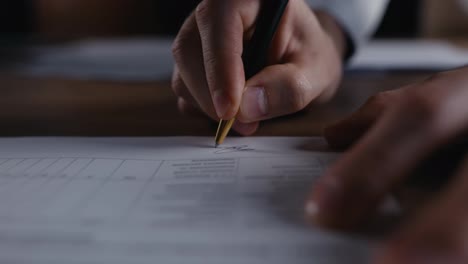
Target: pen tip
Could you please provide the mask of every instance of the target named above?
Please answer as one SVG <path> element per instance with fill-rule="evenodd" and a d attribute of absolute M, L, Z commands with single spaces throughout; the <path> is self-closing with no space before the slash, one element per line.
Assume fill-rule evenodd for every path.
<path fill-rule="evenodd" d="M 215 148 L 218 148 L 219 144 L 217 142 L 215 145 Z"/>

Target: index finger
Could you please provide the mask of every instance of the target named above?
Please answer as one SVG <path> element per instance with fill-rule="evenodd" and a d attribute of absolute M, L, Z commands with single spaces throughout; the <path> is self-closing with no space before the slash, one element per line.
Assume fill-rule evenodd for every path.
<path fill-rule="evenodd" d="M 430 117 L 422 118 L 416 109 L 413 113 L 410 109 L 417 107 L 414 103 L 406 106 L 399 106 L 384 115 L 380 121 L 348 152 L 325 174 L 322 181 L 318 182 L 313 191 L 311 199 L 307 206 L 312 208 L 309 213 L 314 213 L 310 217 L 322 224 L 333 227 L 349 228 L 363 222 L 378 206 L 394 187 L 401 183 L 409 174 L 424 158 L 441 144 L 441 138 L 445 138 L 445 135 L 436 135 L 431 127 L 433 123 Z"/>
<path fill-rule="evenodd" d="M 199 28 L 201 36 L 206 77 L 216 111 L 219 118 L 224 119 L 230 119 L 235 117 L 239 108 L 245 84 L 245 78 L 242 57 L 244 38 L 244 33 L 253 25 L 260 6 L 260 1 L 242 0 L 231 0 L 227 1 L 211 0 L 205 0 L 197 7 L 196 14 L 197 24 Z"/>

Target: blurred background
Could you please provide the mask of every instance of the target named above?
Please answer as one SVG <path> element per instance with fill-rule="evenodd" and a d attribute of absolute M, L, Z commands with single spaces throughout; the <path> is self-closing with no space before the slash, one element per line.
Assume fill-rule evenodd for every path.
<path fill-rule="evenodd" d="M 150 135 L 212 135 L 217 126 L 206 119 L 180 116 L 176 108 L 176 100 L 170 88 L 170 80 L 174 64 L 171 52 L 173 37 L 183 22 L 201 0 L 2 0 L 0 6 L 0 109 L 1 135 L 93 135 Z M 426 78 L 435 72 L 468 65 L 468 0 L 392 0 L 388 10 L 372 41 L 364 45 L 347 65 L 347 73 L 339 93 L 332 103 L 322 108 L 306 111 L 291 119 L 287 118 L 271 121 L 260 131 L 259 135 L 294 135 L 301 136 L 320 135 L 324 125 L 345 115 L 359 106 L 370 96 L 382 90 L 391 89 Z"/>
<path fill-rule="evenodd" d="M 58 77 L 89 80 L 134 81 L 149 81 L 168 80 L 172 74 L 173 62 L 170 48 L 173 38 L 184 21 L 201 0 L 5 0 L 1 2 L 0 15 L 0 73 L 12 73 L 37 77 Z M 468 0 L 391 0 L 385 15 L 372 41 L 361 48 L 348 65 L 348 69 L 357 71 L 400 70 L 444 70 L 466 65 L 468 58 Z"/>
<path fill-rule="evenodd" d="M 199 0 L 174 0 L 170 1 L 156 0 L 32 0 L 6 0 L 1 3 L 0 14 L 0 29 L 2 33 L 21 36 L 34 34 L 53 39 L 65 39 L 87 37 L 95 37 L 139 35 L 174 35 L 184 19 L 197 4 Z M 380 38 L 413 37 L 457 37 L 468 34 L 468 19 L 464 12 L 463 5 L 463 0 L 392 0 L 384 20 L 376 36 Z"/>

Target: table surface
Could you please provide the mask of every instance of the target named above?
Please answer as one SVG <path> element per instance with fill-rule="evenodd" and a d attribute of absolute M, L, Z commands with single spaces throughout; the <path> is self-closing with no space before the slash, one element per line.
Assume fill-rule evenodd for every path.
<path fill-rule="evenodd" d="M 0 121 L 2 125 L 0 136 L 189 136 L 214 136 L 217 123 L 202 117 L 190 117 L 181 115 L 176 109 L 176 99 L 173 95 L 168 81 L 137 83 L 139 82 L 118 82 L 86 81 L 50 78 L 28 78 L 0 73 L 1 92 L 0 101 Z M 256 136 L 319 136 L 325 126 L 348 114 L 365 102 L 368 97 L 380 91 L 396 88 L 402 85 L 427 78 L 432 73 L 426 72 L 355 72 L 346 74 L 340 91 L 334 100 L 324 105 L 309 107 L 302 112 L 291 116 L 264 122 Z"/>

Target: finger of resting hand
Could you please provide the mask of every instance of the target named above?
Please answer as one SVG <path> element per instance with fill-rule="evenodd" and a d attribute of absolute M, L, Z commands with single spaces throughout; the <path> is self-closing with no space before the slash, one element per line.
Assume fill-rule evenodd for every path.
<path fill-rule="evenodd" d="M 383 92 L 373 96 L 359 109 L 348 117 L 326 128 L 324 132 L 324 136 L 331 147 L 337 149 L 344 149 L 349 147 L 360 139 L 375 123 L 378 118 L 383 115 L 386 109 L 393 104 L 399 92 L 397 91 L 390 91 L 386 92 Z"/>
<path fill-rule="evenodd" d="M 362 222 L 369 216 L 382 201 L 384 197 L 410 173 L 432 150 L 436 148 L 438 143 L 430 128 L 431 122 L 422 118 L 416 114 L 412 114 L 403 107 L 396 107 L 383 116 L 381 120 L 370 130 L 368 134 L 338 161 L 324 176 L 316 185 L 312 193 L 311 204 L 315 204 L 318 212 L 309 216 L 319 223 L 327 226 L 344 228 L 353 227 Z"/>
<path fill-rule="evenodd" d="M 201 41 L 194 15 L 191 15 L 184 24 L 174 42 L 173 49 L 173 54 L 181 80 L 187 88 L 189 93 L 196 101 L 196 105 L 209 116 L 215 120 L 219 119 L 218 118 L 211 99 L 211 96 L 205 76 L 205 72 L 202 52 Z M 188 101 L 189 101 L 188 97 L 181 95 Z M 181 90 L 180 93 L 185 92 Z"/>
<path fill-rule="evenodd" d="M 467 205 L 468 197 L 468 160 L 467 158 L 461 169 L 452 182 L 437 198 L 434 203 L 428 204 L 415 219 L 399 232 L 388 243 L 383 251 L 376 258 L 376 263 L 380 264 L 401 263 L 468 263 L 468 209 Z"/>
<path fill-rule="evenodd" d="M 261 1 L 241 0 L 231 1 L 205 0 L 198 7 L 196 13 L 196 19 L 200 33 L 203 50 L 203 58 L 207 82 L 218 117 L 224 119 L 231 119 L 237 114 L 245 84 L 245 79 L 242 58 L 244 33 L 254 22 Z"/>

